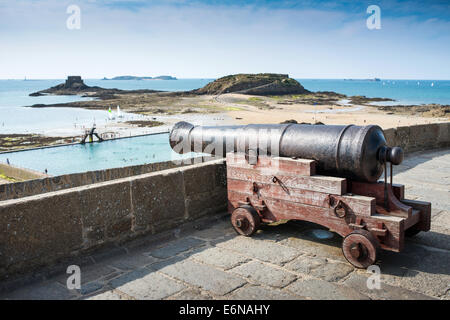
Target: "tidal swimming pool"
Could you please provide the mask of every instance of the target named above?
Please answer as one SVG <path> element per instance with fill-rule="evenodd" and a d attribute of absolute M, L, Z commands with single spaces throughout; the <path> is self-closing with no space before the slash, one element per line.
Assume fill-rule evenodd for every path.
<path fill-rule="evenodd" d="M 175 153 L 171 148 L 169 144 L 169 134 L 166 133 L 150 135 L 98 142 L 82 145 L 81 144 L 14 152 L 0 154 L 0 162 L 7 163 L 7 158 L 11 165 L 43 172 L 47 169 L 49 175 L 58 175 L 75 173 L 144 164 L 177 160 L 193 157 L 194 153 L 182 155 Z"/>

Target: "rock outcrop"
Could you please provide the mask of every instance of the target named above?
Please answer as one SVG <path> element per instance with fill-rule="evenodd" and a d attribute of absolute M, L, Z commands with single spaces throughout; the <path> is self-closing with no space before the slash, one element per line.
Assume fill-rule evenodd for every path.
<path fill-rule="evenodd" d="M 226 76 L 218 79 L 208 84 L 204 87 L 193 91 L 193 93 L 200 94 L 206 94 L 215 95 L 227 93 L 239 93 L 253 95 L 274 95 L 299 94 L 310 93 L 299 82 L 284 74 L 279 74 L 264 73 L 260 74 L 239 74 Z"/>
<path fill-rule="evenodd" d="M 132 94 L 149 93 L 162 92 L 155 90 L 129 90 L 111 89 L 107 89 L 96 86 L 87 86 L 84 82 L 80 76 L 69 76 L 65 82 L 50 88 L 29 94 L 31 96 L 40 96 L 48 94 L 57 95 L 73 95 L 88 94 L 92 97 L 98 97 L 104 99 L 109 99 L 114 98 L 114 94 Z"/>

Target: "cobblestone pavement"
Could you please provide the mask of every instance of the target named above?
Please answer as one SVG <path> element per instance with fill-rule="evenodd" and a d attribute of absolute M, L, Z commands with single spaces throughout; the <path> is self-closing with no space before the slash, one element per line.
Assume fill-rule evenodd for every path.
<path fill-rule="evenodd" d="M 82 285 L 80 290 L 67 290 L 66 285 L 68 274 L 62 273 L 52 276 L 3 294 L 2 299 L 272 299 L 450 299 L 450 149 L 423 153 L 419 153 L 407 158 L 399 168 L 393 181 L 406 184 L 406 198 L 432 201 L 432 230 L 407 240 L 402 253 L 381 252 L 378 263 L 382 272 L 380 289 L 368 289 L 367 280 L 371 274 L 364 270 L 357 270 L 347 263 L 341 252 L 341 239 L 337 234 L 324 232 L 322 227 L 307 222 L 291 222 L 265 226 L 252 238 L 237 236 L 231 227 L 226 213 L 194 223 L 195 228 L 180 229 L 171 231 L 172 241 L 156 241 L 151 237 L 135 240 L 123 246 L 110 248 L 85 258 L 80 262 Z M 323 239 L 323 235 L 332 237 Z"/>

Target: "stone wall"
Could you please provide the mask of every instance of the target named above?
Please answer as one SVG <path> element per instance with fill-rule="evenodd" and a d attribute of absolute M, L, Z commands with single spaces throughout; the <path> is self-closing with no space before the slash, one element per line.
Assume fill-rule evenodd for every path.
<path fill-rule="evenodd" d="M 191 164 L 187 163 L 177 164 L 171 161 L 156 163 L 101 170 L 70 174 L 51 177 L 51 176 L 43 178 L 45 174 L 37 175 L 30 175 L 26 177 L 21 174 L 19 177 L 18 172 L 10 173 L 15 175 L 6 175 L 12 177 L 18 177 L 22 180 L 29 180 L 20 182 L 5 184 L 0 184 L 0 201 L 19 198 L 48 192 L 72 188 L 84 185 L 128 177 L 130 176 L 148 173 L 173 168 L 182 165 Z M 0 173 L 5 168 L 9 170 L 13 167 L 4 164 L 0 164 Z M 193 163 L 199 161 L 204 161 L 209 159 L 200 157 L 192 159 Z"/>
<path fill-rule="evenodd" d="M 386 129 L 384 131 L 387 141 L 390 146 L 401 146 L 406 153 L 423 150 L 447 147 L 450 147 L 450 122 L 442 123 L 409 126 Z"/>
<path fill-rule="evenodd" d="M 118 243 L 141 235 L 157 233 L 201 216 L 225 210 L 227 202 L 226 183 L 226 167 L 222 159 L 208 162 L 98 183 L 21 198 L 8 200 L 0 202 L 0 279 L 4 279 L 16 273 L 28 272 L 40 267 L 53 264 L 63 259 L 74 257 L 107 244 Z"/>

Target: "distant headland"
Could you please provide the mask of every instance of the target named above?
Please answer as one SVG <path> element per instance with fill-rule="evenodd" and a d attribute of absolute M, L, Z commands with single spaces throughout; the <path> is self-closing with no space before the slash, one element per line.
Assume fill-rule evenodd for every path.
<path fill-rule="evenodd" d="M 132 76 L 127 75 L 125 76 L 118 76 L 111 78 L 107 78 L 105 77 L 101 80 L 177 80 L 177 78 L 172 76 L 164 75 L 159 76 L 155 77 L 145 76 L 144 77 Z"/>

